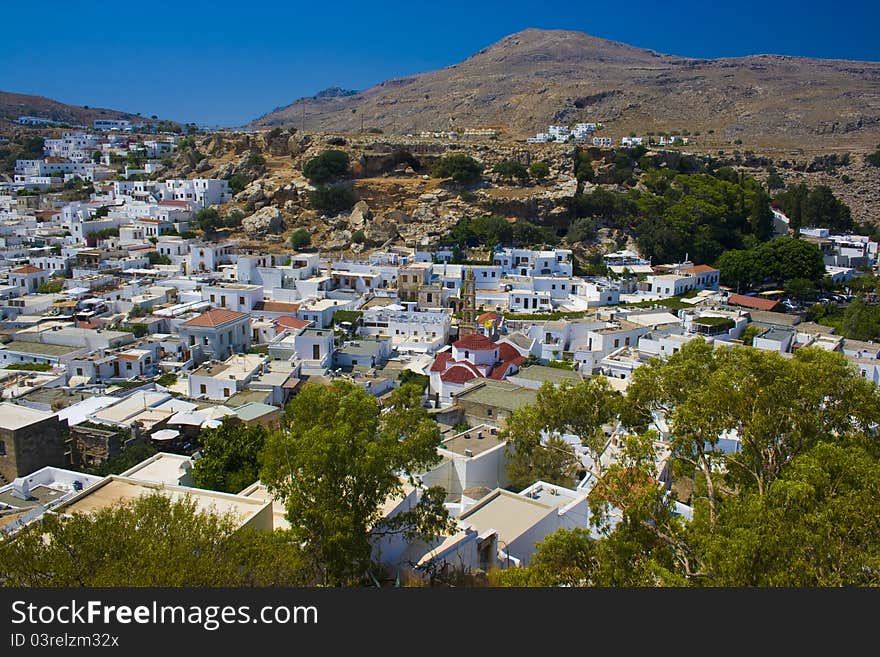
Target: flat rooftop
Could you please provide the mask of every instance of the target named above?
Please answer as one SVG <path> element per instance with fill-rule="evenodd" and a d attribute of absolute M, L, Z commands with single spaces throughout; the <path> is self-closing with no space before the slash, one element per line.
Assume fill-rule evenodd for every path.
<path fill-rule="evenodd" d="M 34 409 L 3 401 L 0 405 L 0 429 L 17 430 L 48 419 L 56 416 L 52 413 Z"/>
<path fill-rule="evenodd" d="M 192 372 L 191 376 L 215 377 L 222 375 L 226 378 L 233 377 L 237 380 L 241 380 L 252 374 L 265 360 L 265 356 L 258 354 L 238 354 L 233 356 L 221 363 L 207 363 Z"/>
<path fill-rule="evenodd" d="M 445 450 L 449 451 L 462 456 L 475 456 L 480 454 L 506 442 L 506 441 L 499 439 L 499 432 L 496 428 L 483 425 L 472 429 L 447 439 L 441 443 L 440 447 Z M 472 452 L 467 455 L 466 450 Z"/>
<path fill-rule="evenodd" d="M 45 356 L 50 356 L 57 357 L 66 355 L 70 353 L 82 350 L 85 347 L 79 347 L 49 344 L 37 342 L 19 341 L 14 340 L 0 347 L 9 351 Z"/>
<path fill-rule="evenodd" d="M 262 500 L 224 493 L 180 486 L 173 486 L 144 482 L 129 478 L 113 475 L 56 508 L 57 513 L 94 513 L 121 503 L 135 500 L 141 497 L 156 494 L 164 495 L 174 501 L 188 498 L 194 502 L 198 511 L 223 514 L 232 513 L 244 524 L 269 504 Z"/>
<path fill-rule="evenodd" d="M 15 496 L 9 491 L 0 492 L 0 505 L 4 505 L 16 508 L 28 508 L 38 506 L 45 506 L 66 494 L 64 491 L 59 490 L 43 485 L 31 487 L 29 491 L 30 499 L 24 500 Z"/>
<path fill-rule="evenodd" d="M 539 382 L 550 382 L 554 384 L 558 384 L 564 381 L 569 381 L 576 384 L 584 379 L 577 371 L 538 365 L 533 365 L 521 369 L 512 377 Z"/>
<path fill-rule="evenodd" d="M 555 507 L 508 491 L 497 489 L 485 497 L 460 516 L 460 520 L 473 525 L 479 533 L 491 529 L 497 530 L 501 539 L 508 543 L 522 535 L 549 514 L 556 512 Z"/>
<path fill-rule="evenodd" d="M 480 384 L 470 387 L 454 396 L 459 400 L 478 403 L 512 411 L 525 405 L 534 403 L 537 398 L 537 391 L 526 387 L 516 385 L 508 382 L 486 379 L 480 381 Z"/>
<path fill-rule="evenodd" d="M 180 455 L 161 452 L 139 463 L 120 475 L 145 482 L 172 485 L 178 485 L 182 477 L 190 473 L 192 465 L 192 458 Z"/>

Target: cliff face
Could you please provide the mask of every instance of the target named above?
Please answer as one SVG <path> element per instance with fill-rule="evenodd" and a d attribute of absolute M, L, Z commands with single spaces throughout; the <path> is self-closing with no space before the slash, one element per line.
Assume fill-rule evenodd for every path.
<path fill-rule="evenodd" d="M 529 29 L 507 37 L 455 65 L 440 70 L 384 82 L 362 92 L 349 95 L 330 94 L 301 100 L 256 119 L 250 127 L 294 125 L 315 131 L 351 133 L 370 128 L 398 134 L 486 125 L 503 125 L 511 135 L 526 136 L 545 129 L 550 123 L 601 122 L 607 126 L 606 135 L 620 137 L 631 133 L 685 131 L 701 134 L 693 140 L 716 147 L 741 138 L 744 148 L 821 150 L 829 147 L 868 148 L 880 143 L 880 63 L 764 55 L 718 59 L 692 59 L 662 54 L 569 31 Z"/>

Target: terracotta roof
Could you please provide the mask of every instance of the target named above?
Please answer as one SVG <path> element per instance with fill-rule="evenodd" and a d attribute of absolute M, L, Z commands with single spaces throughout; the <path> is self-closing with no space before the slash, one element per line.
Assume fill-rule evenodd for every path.
<path fill-rule="evenodd" d="M 175 200 L 163 200 L 165 201 L 160 201 L 159 205 L 165 206 L 186 207 L 190 205 L 189 201 Z"/>
<path fill-rule="evenodd" d="M 435 372 L 442 372 L 447 369 L 447 365 L 452 358 L 452 353 L 448 351 L 437 353 L 430 371 Z"/>
<path fill-rule="evenodd" d="M 499 317 L 497 313 L 489 311 L 480 315 L 476 318 L 478 323 L 482 324 L 488 321 L 496 321 Z"/>
<path fill-rule="evenodd" d="M 526 359 L 520 355 L 510 360 L 506 360 L 495 365 L 489 373 L 487 378 L 498 380 L 502 380 L 507 374 L 511 366 L 518 366 Z"/>
<path fill-rule="evenodd" d="M 16 274 L 20 274 L 41 273 L 45 271 L 40 268 L 30 265 L 26 265 L 12 271 L 12 273 Z"/>
<path fill-rule="evenodd" d="M 498 343 L 499 349 L 499 357 L 501 361 L 507 361 L 512 360 L 521 356 L 520 352 L 512 345 L 505 342 Z"/>
<path fill-rule="evenodd" d="M 212 309 L 202 314 L 183 323 L 184 326 L 208 327 L 216 327 L 241 318 L 248 317 L 245 313 L 234 311 L 227 309 Z"/>
<path fill-rule="evenodd" d="M 735 305 L 767 311 L 771 311 L 777 306 L 779 302 L 775 300 L 748 296 L 734 293 L 729 295 L 727 300 L 729 304 Z"/>
<path fill-rule="evenodd" d="M 121 353 L 116 355 L 119 359 L 128 360 L 134 361 L 139 359 L 139 356 L 134 355 L 130 354 Z"/>
<path fill-rule="evenodd" d="M 141 222 L 154 223 L 159 224 L 162 220 L 155 218 L 145 217 L 141 217 L 136 219 L 136 221 Z"/>
<path fill-rule="evenodd" d="M 460 364 L 455 364 L 440 376 L 441 380 L 448 383 L 463 384 L 477 377 L 470 368 Z"/>
<path fill-rule="evenodd" d="M 281 316 L 274 319 L 275 323 L 283 327 L 297 329 L 305 328 L 313 323 L 311 320 L 300 319 L 292 316 Z"/>
<path fill-rule="evenodd" d="M 453 346 L 459 349 L 464 349 L 478 351 L 494 350 L 497 345 L 488 338 L 482 335 L 483 334 L 474 333 L 463 338 L 455 342 Z"/>
<path fill-rule="evenodd" d="M 719 270 L 710 266 L 703 264 L 682 269 L 682 272 L 694 274 L 709 273 L 718 272 Z"/>
<path fill-rule="evenodd" d="M 259 301 L 254 304 L 254 310 L 269 312 L 297 312 L 300 307 L 300 304 L 287 302 L 265 301 Z"/>

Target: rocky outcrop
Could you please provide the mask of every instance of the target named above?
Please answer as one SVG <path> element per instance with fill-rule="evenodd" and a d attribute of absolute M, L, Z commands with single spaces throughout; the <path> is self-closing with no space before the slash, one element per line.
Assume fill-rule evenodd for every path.
<path fill-rule="evenodd" d="M 242 220 L 242 228 L 249 237 L 260 237 L 270 234 L 276 234 L 282 231 L 284 227 L 283 217 L 280 210 L 274 206 L 266 206 L 247 217 Z"/>
<path fill-rule="evenodd" d="M 352 230 L 361 230 L 365 228 L 368 220 L 372 218 L 372 213 L 368 205 L 365 201 L 358 201 L 355 205 L 349 217 L 348 223 Z"/>

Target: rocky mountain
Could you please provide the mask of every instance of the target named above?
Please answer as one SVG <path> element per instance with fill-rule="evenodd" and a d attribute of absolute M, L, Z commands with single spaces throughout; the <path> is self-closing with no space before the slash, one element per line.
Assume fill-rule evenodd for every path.
<path fill-rule="evenodd" d="M 874 147 L 880 140 L 880 63 L 756 54 L 740 58 L 695 59 L 663 54 L 571 31 L 528 29 L 505 38 L 446 69 L 390 80 L 352 95 L 327 94 L 303 99 L 258 118 L 250 126 L 257 128 L 302 124 L 310 131 L 351 133 L 370 128 L 400 134 L 488 125 L 503 125 L 511 136 L 523 137 L 537 132 L 552 123 L 599 122 L 606 125 L 604 134 L 617 138 L 632 133 L 688 131 L 694 144 L 714 148 L 742 140 L 742 149 L 804 151 Z"/>
<path fill-rule="evenodd" d="M 143 121 L 148 123 L 153 122 L 148 118 L 141 117 L 131 113 L 111 109 L 76 106 L 63 103 L 40 96 L 29 95 L 0 91 L 0 118 L 14 121 L 21 116 L 33 116 L 76 125 L 91 125 L 94 120 L 101 119 Z"/>

